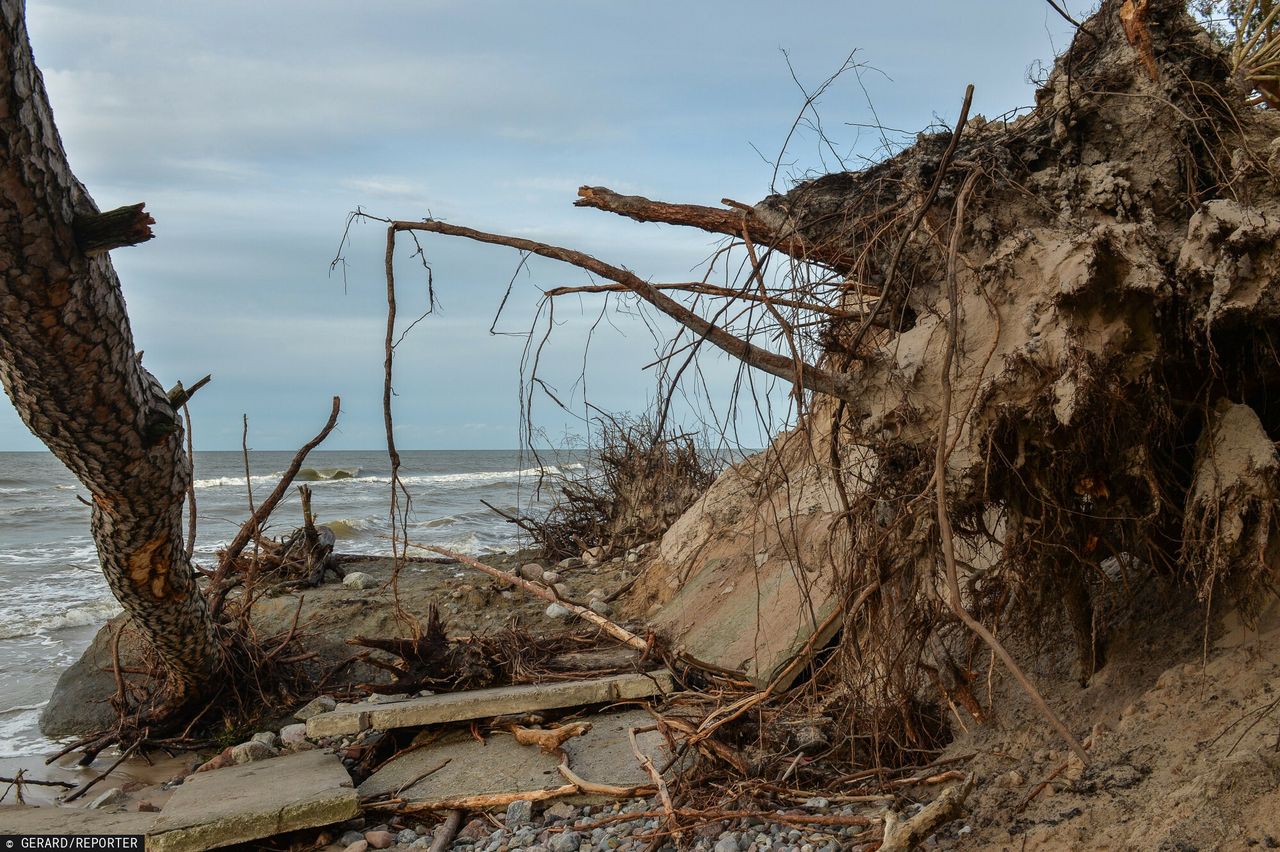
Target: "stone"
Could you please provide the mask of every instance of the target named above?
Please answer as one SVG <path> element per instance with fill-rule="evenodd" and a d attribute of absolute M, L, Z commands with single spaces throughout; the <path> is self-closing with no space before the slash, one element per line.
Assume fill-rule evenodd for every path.
<path fill-rule="evenodd" d="M 600 599 L 595 599 L 590 602 L 589 608 L 594 612 L 602 616 L 610 616 L 613 611 L 612 607 L 606 602 Z"/>
<path fill-rule="evenodd" d="M 141 813 L 157 813 L 162 809 L 151 802 L 147 800 L 142 800 L 137 803 L 136 810 Z"/>
<path fill-rule="evenodd" d="M 342 852 L 366 852 L 369 847 L 369 842 L 362 838 L 361 839 L 350 844 Z"/>
<path fill-rule="evenodd" d="M 524 579 L 529 581 L 538 582 L 542 581 L 544 573 L 543 565 L 535 563 L 527 563 L 520 566 L 517 573 Z"/>
<path fill-rule="evenodd" d="M 554 586 L 556 584 L 562 582 L 562 575 L 554 571 L 548 570 L 543 572 L 539 579 L 546 584 Z"/>
<path fill-rule="evenodd" d="M 1004 773 L 997 777 L 994 782 L 995 786 L 1008 789 L 1020 787 L 1025 783 L 1025 776 L 1019 771 L 1015 769 Z"/>
<path fill-rule="evenodd" d="M 603 600 L 608 597 L 608 594 L 602 589 L 598 587 L 594 587 L 587 593 L 586 598 L 590 600 L 598 599 Z"/>
<path fill-rule="evenodd" d="M 561 620 L 570 618 L 574 613 L 560 603 L 551 603 L 545 611 L 545 615 L 550 618 Z"/>
<path fill-rule="evenodd" d="M 306 738 L 306 726 L 304 722 L 283 726 L 280 732 L 279 738 L 283 747 L 292 751 L 297 751 L 316 747 Z"/>
<path fill-rule="evenodd" d="M 415 830 L 406 828 L 397 833 L 394 840 L 398 844 L 409 845 L 415 842 L 419 836 Z"/>
<path fill-rule="evenodd" d="M 516 800 L 507 807 L 505 818 L 505 824 L 508 829 L 512 829 L 518 826 L 527 824 L 532 821 L 533 809 L 533 802 L 529 800 Z"/>
<path fill-rule="evenodd" d="M 322 713 L 331 712 L 336 709 L 337 703 L 333 697 L 328 695 L 321 695 L 311 701 L 298 710 L 294 714 L 294 718 L 304 722 L 313 717 Z"/>
<path fill-rule="evenodd" d="M 338 842 L 345 847 L 364 840 L 364 836 L 362 832 L 356 831 L 345 831 L 340 837 Z"/>
<path fill-rule="evenodd" d="M 734 834 L 723 837 L 718 840 L 713 848 L 713 852 L 739 852 L 740 848 L 738 836 Z"/>
<path fill-rule="evenodd" d="M 243 843 L 295 830 L 323 826 L 351 819 L 359 813 L 359 801 L 349 776 L 336 756 L 320 751 L 306 751 L 272 760 L 229 767 L 220 771 L 193 775 L 177 788 L 149 832 L 147 848 L 156 852 L 192 852 L 235 843 Z"/>
<path fill-rule="evenodd" d="M 377 849 L 386 849 L 393 845 L 396 841 L 396 837 L 390 832 L 386 830 L 372 830 L 364 833 L 364 839 L 368 844 L 370 848 Z"/>
<path fill-rule="evenodd" d="M 475 841 L 487 837 L 489 833 L 489 823 L 485 820 L 477 818 L 468 822 L 457 834 L 456 838 L 460 840 L 470 840 Z"/>
<path fill-rule="evenodd" d="M 240 765 L 268 759 L 276 756 L 277 752 L 269 746 L 257 740 L 250 740 L 232 748 L 231 756 L 233 764 Z"/>
<path fill-rule="evenodd" d="M 552 588 L 560 599 L 571 599 L 571 594 L 569 589 L 565 583 L 557 583 L 552 585 Z"/>
<path fill-rule="evenodd" d="M 558 567 L 562 569 L 572 569 L 584 567 L 585 561 L 578 557 L 569 557 L 559 562 Z"/>
<path fill-rule="evenodd" d="M 94 810 L 106 808 L 119 804 L 126 799 L 126 795 L 122 789 L 118 787 L 113 787 L 98 795 L 87 807 Z"/>
<path fill-rule="evenodd" d="M 567 831 L 552 836 L 548 842 L 548 848 L 554 852 L 577 852 L 581 844 L 581 837 L 577 832 L 571 831 Z"/>
<path fill-rule="evenodd" d="M 582 555 L 583 561 L 599 561 L 604 557 L 605 551 L 604 547 L 600 546 L 595 546 L 585 550 Z"/>
<path fill-rule="evenodd" d="M 255 733 L 250 739 L 261 742 L 271 748 L 277 748 L 279 744 L 279 739 L 276 733 L 269 731 Z"/>
<path fill-rule="evenodd" d="M 344 587 L 348 589 L 359 590 L 365 590 L 375 588 L 378 584 L 378 580 L 371 575 L 364 572 L 354 571 L 345 575 L 342 582 Z"/>
<path fill-rule="evenodd" d="M 509 714 L 617 702 L 666 694 L 674 691 L 674 682 L 670 671 L 664 669 L 646 673 L 630 673 L 592 679 L 502 687 L 422 697 L 385 705 L 346 705 L 331 712 L 314 716 L 307 721 L 307 734 L 311 739 L 355 734 L 368 729 L 387 730 L 487 718 Z"/>
<path fill-rule="evenodd" d="M 543 815 L 545 820 L 568 820 L 574 817 L 577 813 L 577 809 L 571 805 L 565 802 L 557 802 L 544 810 Z"/>

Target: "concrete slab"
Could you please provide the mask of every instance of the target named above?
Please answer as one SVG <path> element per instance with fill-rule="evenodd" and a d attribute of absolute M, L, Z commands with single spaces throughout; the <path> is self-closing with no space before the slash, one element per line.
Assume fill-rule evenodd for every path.
<path fill-rule="evenodd" d="M 458 734 L 398 757 L 366 779 L 357 790 L 362 797 L 386 795 L 402 797 L 415 803 L 510 792 L 529 792 L 560 787 L 566 783 L 557 770 L 559 758 L 544 753 L 536 747 L 519 745 L 511 735 L 495 734 L 482 743 L 467 734 Z"/>
<path fill-rule="evenodd" d="M 150 830 L 147 848 L 159 852 L 193 852 L 246 842 L 297 829 L 321 826 L 351 818 L 358 813 L 358 798 L 349 776 L 337 756 L 321 751 L 310 751 L 190 776 L 176 791 Z"/>
<path fill-rule="evenodd" d="M 668 670 L 645 673 L 632 673 L 593 679 L 495 688 L 431 696 L 378 704 L 342 704 L 334 711 L 307 719 L 307 737 L 314 738 L 351 735 L 367 729 L 387 730 L 478 719 L 516 713 L 608 703 L 623 700 L 645 698 L 674 691 L 674 681 Z"/>
<path fill-rule="evenodd" d="M 619 787 L 632 787 L 652 784 L 652 780 L 647 771 L 636 758 L 629 741 L 628 731 L 654 726 L 653 716 L 643 710 L 630 710 L 616 713 L 604 713 L 588 718 L 593 728 L 586 734 L 567 741 L 562 747 L 572 771 L 584 780 L 597 784 Z M 667 767 L 673 756 L 665 738 L 658 730 L 637 732 L 637 745 L 660 772 Z"/>
<path fill-rule="evenodd" d="M 510 734 L 494 733 L 483 744 L 466 734 L 458 734 L 408 753 L 388 763 L 359 786 L 361 798 L 386 795 L 429 806 L 480 795 L 531 793 L 563 787 L 567 783 L 558 771 L 559 757 L 543 753 L 538 747 L 519 745 Z M 641 710 L 599 714 L 582 720 L 592 723 L 592 731 L 566 742 L 564 748 L 571 770 L 586 782 L 617 787 L 631 787 L 651 784 L 651 779 L 634 755 L 627 735 L 630 729 L 652 726 L 652 716 Z M 636 735 L 639 746 L 659 770 L 667 766 L 672 756 L 664 738 L 657 730 Z"/>
<path fill-rule="evenodd" d="M 146 835 L 157 819 L 158 814 L 130 812 L 112 813 L 77 808 L 50 806 L 37 807 L 31 806 L 7 805 L 0 807 L 0 834 L 24 834 L 48 836 L 115 835 Z"/>

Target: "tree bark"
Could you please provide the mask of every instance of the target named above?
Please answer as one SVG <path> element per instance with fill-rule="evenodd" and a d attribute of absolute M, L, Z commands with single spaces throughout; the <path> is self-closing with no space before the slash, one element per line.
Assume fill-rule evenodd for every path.
<path fill-rule="evenodd" d="M 0 147 L 0 270 L 0 380 L 26 426 L 76 475 L 92 495 L 92 531 L 106 579 L 136 628 L 151 642 L 167 667 L 178 698 L 198 692 L 224 659 L 215 626 L 182 546 L 182 506 L 190 475 L 182 440 L 183 424 L 160 383 L 139 364 L 120 286 L 106 251 L 86 253 L 75 226 L 100 216 L 97 206 L 70 169 L 30 47 L 21 0 L 0 0 Z"/>

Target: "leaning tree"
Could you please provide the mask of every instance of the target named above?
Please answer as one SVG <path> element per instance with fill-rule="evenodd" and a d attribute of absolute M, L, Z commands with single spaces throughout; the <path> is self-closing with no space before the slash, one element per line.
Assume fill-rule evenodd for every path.
<path fill-rule="evenodd" d="M 28 38 L 22 0 L 0 0 L 0 75 L 0 200 L 0 380 L 24 422 L 91 492 L 92 531 L 105 577 L 133 624 L 157 651 L 169 675 L 168 707 L 179 706 L 202 693 L 224 661 L 224 647 L 183 545 L 182 510 L 190 473 L 183 442 L 181 390 L 172 398 L 144 367 L 135 348 L 120 284 L 107 251 L 151 239 L 150 219 L 140 204 L 103 214 L 70 169 Z"/>

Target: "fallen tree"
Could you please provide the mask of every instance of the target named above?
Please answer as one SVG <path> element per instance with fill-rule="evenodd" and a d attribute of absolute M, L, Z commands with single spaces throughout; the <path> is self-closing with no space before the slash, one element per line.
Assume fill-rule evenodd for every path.
<path fill-rule="evenodd" d="M 988 645 L 1018 673 L 994 633 L 1072 638 L 1081 684 L 1105 663 L 1106 612 L 1125 612 L 1132 583 L 1152 573 L 1193 583 L 1206 606 L 1226 592 L 1247 616 L 1273 594 L 1280 543 L 1272 504 L 1280 489 L 1280 428 L 1276 241 L 1280 231 L 1276 115 L 1251 99 L 1259 78 L 1205 31 L 1177 0 L 1106 0 L 1059 59 L 1030 113 L 1011 121 L 962 120 L 870 168 L 812 179 L 752 206 L 674 204 L 583 186 L 578 206 L 725 235 L 748 258 L 736 285 L 659 283 L 576 250 L 437 221 L 388 220 L 389 237 L 412 230 L 466 238 L 566 262 L 610 283 L 551 289 L 548 294 L 625 291 L 677 323 L 668 354 L 708 344 L 793 385 L 807 412 L 802 425 L 825 451 L 844 507 L 827 571 L 840 585 L 839 645 L 814 674 L 854 730 L 877 729 L 871 763 L 939 744 L 943 723 L 924 696 L 930 683 L 980 718 L 984 712 L 971 689 Z M 738 326 L 709 317 L 697 307 L 729 303 L 738 309 Z M 871 454 L 868 477 L 844 464 L 854 447 Z M 1060 730 L 1084 760 L 1073 732 Z"/>

